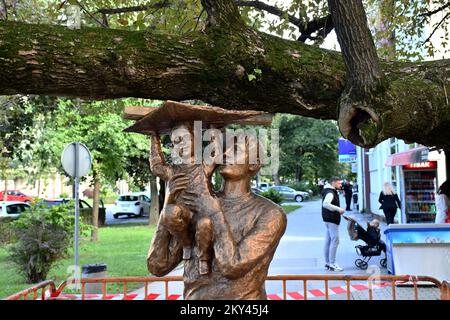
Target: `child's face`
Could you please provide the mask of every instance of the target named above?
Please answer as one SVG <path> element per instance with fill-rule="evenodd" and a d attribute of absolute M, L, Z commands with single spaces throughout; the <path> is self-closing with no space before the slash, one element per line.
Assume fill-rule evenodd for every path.
<path fill-rule="evenodd" d="M 375 221 L 370 222 L 370 225 L 375 228 L 379 228 L 379 221 L 375 220 Z"/>
<path fill-rule="evenodd" d="M 173 144 L 173 150 L 172 150 L 175 154 L 175 156 L 185 159 L 185 160 L 190 159 L 193 153 L 193 146 L 194 142 L 193 139 L 193 135 L 189 127 L 185 125 L 179 125 L 174 128 L 171 133 L 171 140 Z"/>

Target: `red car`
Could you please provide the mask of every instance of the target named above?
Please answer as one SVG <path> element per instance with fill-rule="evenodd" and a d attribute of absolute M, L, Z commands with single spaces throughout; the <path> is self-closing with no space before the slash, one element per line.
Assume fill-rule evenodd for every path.
<path fill-rule="evenodd" d="M 26 195 L 20 191 L 16 190 L 7 190 L 7 201 L 11 201 L 30 202 L 34 199 Z M 4 199 L 4 191 L 1 191 L 0 194 L 0 201 L 3 201 Z"/>

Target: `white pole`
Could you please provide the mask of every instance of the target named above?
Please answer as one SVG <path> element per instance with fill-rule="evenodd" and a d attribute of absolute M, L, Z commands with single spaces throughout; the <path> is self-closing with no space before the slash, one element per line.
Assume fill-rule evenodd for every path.
<path fill-rule="evenodd" d="M 78 278 L 79 262 L 78 241 L 79 243 L 79 178 L 78 174 L 79 160 L 79 143 L 75 141 L 74 145 L 75 153 L 75 172 L 74 176 L 75 194 L 75 225 L 74 246 L 75 264 L 75 268 L 76 278 Z"/>

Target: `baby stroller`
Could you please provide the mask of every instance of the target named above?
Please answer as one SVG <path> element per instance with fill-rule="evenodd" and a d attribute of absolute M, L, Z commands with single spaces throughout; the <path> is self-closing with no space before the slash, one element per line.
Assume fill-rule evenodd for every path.
<path fill-rule="evenodd" d="M 386 252 L 386 246 L 381 239 L 381 235 L 379 229 L 371 226 L 368 222 L 367 229 L 362 228 L 356 221 L 348 217 L 344 217 L 348 222 L 348 230 L 351 240 L 360 240 L 364 241 L 367 245 L 359 245 L 355 246 L 356 251 L 359 257 L 363 257 L 355 260 L 355 265 L 362 270 L 366 270 L 368 267 L 368 263 L 372 257 L 376 256 L 380 256 L 383 251 L 384 253 L 384 258 L 380 259 L 380 265 L 385 269 L 387 265 Z"/>

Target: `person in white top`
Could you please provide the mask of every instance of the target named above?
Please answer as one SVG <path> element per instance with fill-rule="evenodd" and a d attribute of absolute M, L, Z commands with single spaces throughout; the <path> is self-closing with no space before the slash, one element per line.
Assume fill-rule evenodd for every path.
<path fill-rule="evenodd" d="M 337 189 L 341 189 L 342 183 L 340 179 L 336 177 L 332 177 L 329 181 L 329 184 L 326 184 L 322 193 L 322 216 L 326 229 L 325 245 L 324 249 L 325 261 L 325 269 L 333 271 L 344 271 L 336 262 L 336 255 L 339 242 L 339 225 L 341 220 L 341 216 L 346 211 L 340 207 L 340 202 Z"/>
<path fill-rule="evenodd" d="M 435 201 L 436 205 L 436 212 L 435 223 L 440 224 L 448 222 L 450 219 L 449 215 L 450 213 L 450 180 L 447 180 L 439 187 Z"/>

